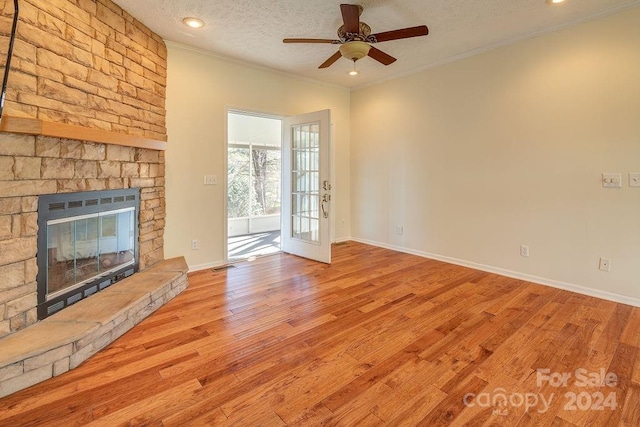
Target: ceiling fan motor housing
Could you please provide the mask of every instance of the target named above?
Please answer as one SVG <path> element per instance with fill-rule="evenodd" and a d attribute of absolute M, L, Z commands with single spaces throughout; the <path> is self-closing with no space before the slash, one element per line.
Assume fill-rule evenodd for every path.
<path fill-rule="evenodd" d="M 344 25 L 340 26 L 337 32 L 338 37 L 341 41 L 345 42 L 349 41 L 358 40 L 365 41 L 371 34 L 371 29 L 369 25 L 363 22 L 359 22 L 359 33 L 349 33 L 344 30 Z"/>

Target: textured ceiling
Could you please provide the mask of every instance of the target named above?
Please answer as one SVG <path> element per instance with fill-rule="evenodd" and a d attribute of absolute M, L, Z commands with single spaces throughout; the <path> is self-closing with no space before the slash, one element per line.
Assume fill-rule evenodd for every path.
<path fill-rule="evenodd" d="M 337 51 L 337 46 L 328 44 L 284 44 L 281 39 L 298 37 L 335 39 L 337 29 L 342 23 L 339 4 L 347 1 L 325 0 L 115 0 L 115 2 L 166 40 L 202 49 L 219 55 L 350 88 L 363 86 L 416 71 L 498 45 L 511 42 L 614 11 L 640 6 L 640 0 L 570 0 L 558 5 L 547 5 L 544 0 L 363 0 L 351 2 L 365 7 L 360 19 L 370 25 L 373 33 L 426 24 L 430 30 L 429 36 L 378 43 L 376 47 L 397 58 L 396 62 L 386 67 L 368 57 L 357 62 L 361 74 L 353 78 L 346 73 L 353 67 L 351 62 L 341 57 L 331 68 L 319 70 L 318 66 Z M 188 16 L 198 17 L 206 22 L 205 28 L 197 29 L 187 28 L 181 21 Z"/>

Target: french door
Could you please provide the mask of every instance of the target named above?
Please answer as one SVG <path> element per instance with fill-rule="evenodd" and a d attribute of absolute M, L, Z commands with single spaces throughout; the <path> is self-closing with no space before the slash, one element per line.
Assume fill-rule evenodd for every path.
<path fill-rule="evenodd" d="M 326 263 L 331 263 L 330 225 L 329 220 L 331 203 L 330 162 L 330 110 L 323 110 L 316 112 L 285 118 L 283 128 L 282 172 L 283 176 L 282 205 L 282 251 Z"/>

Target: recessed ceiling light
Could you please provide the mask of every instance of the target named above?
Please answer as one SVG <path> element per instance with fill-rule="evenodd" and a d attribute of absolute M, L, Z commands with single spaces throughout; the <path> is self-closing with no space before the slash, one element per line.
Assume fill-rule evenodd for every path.
<path fill-rule="evenodd" d="M 191 17 L 187 17 L 182 20 L 184 24 L 192 28 L 200 28 L 204 26 L 205 24 L 203 20 L 197 18 Z"/>
<path fill-rule="evenodd" d="M 556 4 L 562 3 L 566 0 L 546 0 L 546 3 L 551 5 Z"/>

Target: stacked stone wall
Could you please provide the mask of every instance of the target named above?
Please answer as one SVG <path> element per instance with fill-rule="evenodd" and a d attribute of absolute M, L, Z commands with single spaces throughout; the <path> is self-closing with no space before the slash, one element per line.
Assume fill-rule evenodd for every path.
<path fill-rule="evenodd" d="M 110 0 L 21 0 L 17 36 L 3 115 L 60 123 L 150 139 L 166 141 L 165 110 L 167 48 L 162 39 Z M 39 195 L 80 191 L 129 188 L 141 188 L 141 209 L 139 220 L 140 268 L 145 268 L 163 259 L 163 241 L 165 218 L 164 151 L 51 137 L 0 132 L 0 337 L 6 336 L 36 322 L 36 274 L 37 208 Z M 13 11 L 13 0 L 0 0 L 0 72 L 4 71 Z"/>
<path fill-rule="evenodd" d="M 110 0 L 21 0 L 18 28 L 4 113 L 11 116 L 33 118 L 127 134 L 158 140 L 166 140 L 165 109 L 167 49 L 162 39 Z M 0 62 L 3 72 L 9 41 L 14 0 L 0 0 Z"/>

